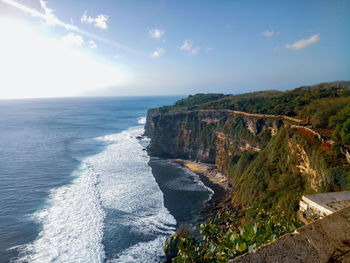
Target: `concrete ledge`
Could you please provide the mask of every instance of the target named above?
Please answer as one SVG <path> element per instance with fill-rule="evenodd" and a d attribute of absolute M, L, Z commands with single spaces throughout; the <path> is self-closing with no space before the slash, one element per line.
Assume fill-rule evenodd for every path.
<path fill-rule="evenodd" d="M 308 195 L 304 195 L 301 200 L 299 204 L 299 214 L 303 215 L 303 221 L 308 221 L 324 217 L 324 216 L 332 214 L 334 212 L 346 207 L 350 206 L 350 191 L 345 191 L 341 192 L 335 192 L 323 193 Z"/>
<path fill-rule="evenodd" d="M 289 263 L 296 262 L 323 263 L 324 262 L 350 262 L 350 206 L 328 216 L 300 228 L 294 233 L 285 235 L 270 243 L 260 247 L 253 252 L 247 253 L 229 262 L 231 263 L 240 263 L 285 262 Z"/>

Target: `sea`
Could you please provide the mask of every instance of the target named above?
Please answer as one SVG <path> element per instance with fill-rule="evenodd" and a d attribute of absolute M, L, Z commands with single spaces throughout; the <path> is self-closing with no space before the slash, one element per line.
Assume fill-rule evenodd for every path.
<path fill-rule="evenodd" d="M 201 181 L 197 175 L 168 160 L 148 157 L 146 149 L 150 139 L 142 136 L 148 108 L 171 104 L 181 97 L 111 97 L 109 98 L 79 98 L 0 100 L 0 262 L 85 262 L 160 262 L 164 256 L 163 248 L 165 240 L 174 233 L 179 224 L 194 221 L 206 201 L 211 198 L 213 191 Z"/>

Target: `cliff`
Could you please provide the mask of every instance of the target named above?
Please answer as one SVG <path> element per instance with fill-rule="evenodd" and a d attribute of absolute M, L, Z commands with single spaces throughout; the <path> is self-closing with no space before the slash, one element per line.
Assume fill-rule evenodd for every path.
<path fill-rule="evenodd" d="M 151 156 L 188 159 L 213 164 L 226 176 L 235 189 L 233 201 L 244 206 L 264 204 L 265 209 L 280 205 L 291 214 L 296 211 L 302 194 L 327 191 L 347 190 L 350 186 L 350 179 L 348 163 L 345 157 L 348 152 L 340 136 L 329 137 L 338 126 L 343 127 L 348 118 L 347 111 L 350 106 L 350 91 L 342 85 L 332 87 L 331 84 L 311 87 L 304 87 L 283 93 L 270 91 L 232 96 L 215 94 L 211 95 L 200 94 L 178 101 L 174 105 L 148 110 L 145 133 L 151 140 L 147 150 Z M 344 121 L 335 122 L 331 125 L 333 119 L 340 119 Z M 325 104 L 330 105 L 325 109 L 318 109 Z M 324 130 L 328 136 L 319 134 Z M 242 111 L 255 109 L 256 112 Z"/>
<path fill-rule="evenodd" d="M 235 207 L 234 215 L 230 215 L 229 226 L 227 220 L 221 222 L 219 218 L 226 217 L 225 213 L 218 215 L 219 221 L 211 221 L 202 228 L 202 234 L 207 237 L 205 244 L 196 241 L 191 237 L 181 239 L 177 248 L 182 252 L 177 255 L 178 262 L 187 257 L 191 258 L 196 262 L 221 262 L 250 250 L 258 245 L 272 240 L 276 237 L 294 230 L 296 226 L 296 212 L 299 208 L 299 202 L 303 194 L 334 191 L 350 190 L 350 168 L 349 164 L 350 136 L 350 92 L 347 82 L 341 83 L 335 82 L 309 87 L 303 87 L 284 92 L 272 91 L 260 92 L 238 95 L 198 94 L 179 101 L 173 105 L 148 110 L 145 135 L 152 139 L 147 149 L 151 156 L 170 158 L 180 158 L 213 164 L 226 176 L 233 189 L 230 203 L 225 210 L 230 214 L 230 207 Z M 228 250 L 232 254 L 225 254 Z"/>
<path fill-rule="evenodd" d="M 276 117 L 271 115 L 268 117 L 262 114 L 251 114 L 242 112 L 226 110 L 199 110 L 179 112 L 162 114 L 158 109 L 152 109 L 148 111 L 145 129 L 145 135 L 152 139 L 151 143 L 148 148 L 150 155 L 165 157 L 179 157 L 196 160 L 209 163 L 218 163 L 217 159 L 221 159 L 227 140 L 231 145 L 235 144 L 235 148 L 226 149 L 234 154 L 238 154 L 246 150 L 251 151 L 260 151 L 264 145 L 265 139 L 276 134 L 279 128 L 285 122 L 294 122 L 289 119 L 284 121 L 282 117 Z"/>

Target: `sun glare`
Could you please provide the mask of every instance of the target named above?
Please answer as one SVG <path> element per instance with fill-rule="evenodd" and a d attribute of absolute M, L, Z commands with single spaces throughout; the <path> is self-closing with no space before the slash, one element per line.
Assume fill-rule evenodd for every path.
<path fill-rule="evenodd" d="M 83 95 L 85 92 L 108 87 L 121 85 L 125 80 L 125 75 L 116 67 L 99 61 L 87 52 L 80 48 L 74 48 L 64 43 L 60 37 L 58 39 L 46 36 L 28 25 L 9 19 L 0 19 L 0 33 L 1 37 L 0 48 L 0 98 L 23 98 L 46 97 L 72 96 Z"/>

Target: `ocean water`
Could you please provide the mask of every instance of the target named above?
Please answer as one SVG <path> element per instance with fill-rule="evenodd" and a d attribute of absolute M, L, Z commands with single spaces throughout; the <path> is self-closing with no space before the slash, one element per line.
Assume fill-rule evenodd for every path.
<path fill-rule="evenodd" d="M 149 157 L 144 149 L 149 142 L 148 138 L 139 138 L 143 133 L 146 112 L 148 108 L 172 104 L 178 97 L 135 97 L 133 98 L 104 98 L 40 99 L 0 101 L 0 262 L 159 262 L 163 255 L 163 246 L 165 239 L 173 233 L 179 223 L 193 219 L 201 208 L 203 203 L 210 198 L 213 192 L 200 181 L 199 177 L 168 161 Z"/>

